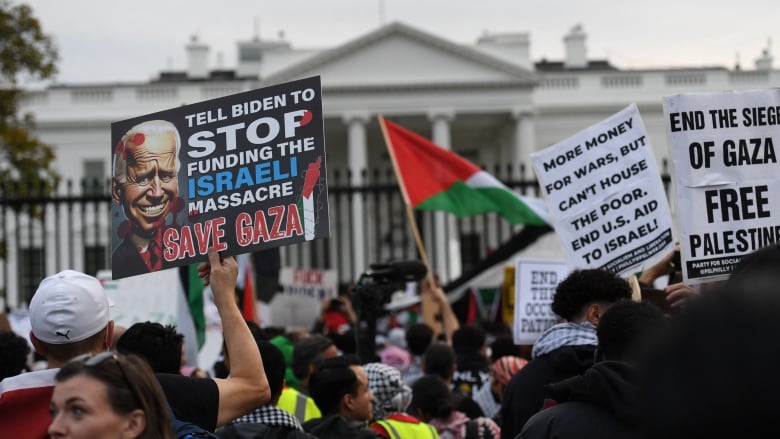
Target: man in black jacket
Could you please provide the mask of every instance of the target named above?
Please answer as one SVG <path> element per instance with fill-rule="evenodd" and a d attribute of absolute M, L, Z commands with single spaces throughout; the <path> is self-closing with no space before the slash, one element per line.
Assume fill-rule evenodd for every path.
<path fill-rule="evenodd" d="M 519 437 L 523 439 L 562 438 L 588 439 L 593 438 L 633 438 L 639 435 L 638 381 L 635 365 L 651 337 L 658 337 L 665 328 L 667 321 L 659 309 L 650 304 L 626 301 L 615 305 L 606 312 L 597 329 L 598 341 L 598 362 L 583 374 L 548 386 L 548 394 L 556 405 L 541 411 L 528 420 Z"/>
<path fill-rule="evenodd" d="M 631 298 L 631 289 L 627 282 L 612 273 L 599 269 L 575 270 L 557 286 L 551 310 L 565 321 L 553 326 L 544 332 L 537 341 L 532 352 L 533 359 L 511 379 L 505 391 L 501 413 L 502 418 L 501 439 L 513 439 L 522 429 L 527 420 L 543 407 L 545 392 L 544 386 L 581 374 L 593 364 L 595 348 L 597 344 L 596 327 L 606 310 L 613 304 Z"/>
<path fill-rule="evenodd" d="M 303 426 L 305 431 L 312 434 L 321 439 L 374 439 L 379 437 L 377 433 L 365 426 L 372 416 L 372 405 L 373 397 L 369 389 L 365 370 L 354 361 L 350 361 L 342 356 L 322 361 L 312 375 L 309 384 L 310 395 L 313 399 L 324 417 L 307 421 Z"/>

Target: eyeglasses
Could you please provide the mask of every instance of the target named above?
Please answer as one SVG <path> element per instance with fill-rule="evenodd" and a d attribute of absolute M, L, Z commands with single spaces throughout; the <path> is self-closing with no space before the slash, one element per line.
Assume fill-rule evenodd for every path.
<path fill-rule="evenodd" d="M 70 360 L 69 363 L 83 363 L 83 367 L 88 368 L 94 368 L 106 361 L 113 360 L 119 369 L 122 376 L 135 402 L 137 407 L 141 407 L 140 399 L 133 383 L 129 378 L 122 364 L 122 360 L 115 352 L 106 351 L 95 355 L 89 354 L 80 355 Z"/>

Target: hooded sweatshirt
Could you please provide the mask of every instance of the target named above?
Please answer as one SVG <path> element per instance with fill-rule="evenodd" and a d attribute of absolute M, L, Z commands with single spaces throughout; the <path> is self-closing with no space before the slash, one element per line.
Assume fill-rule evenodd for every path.
<path fill-rule="evenodd" d="M 515 439 L 528 419 L 542 409 L 546 393 L 545 386 L 584 373 L 593 363 L 597 340 L 595 326 L 588 324 L 563 323 L 552 327 L 545 331 L 537 342 L 534 349 L 534 359 L 513 376 L 505 390 L 501 412 L 501 439 Z"/>
<path fill-rule="evenodd" d="M 638 436 L 637 426 L 638 408 L 636 385 L 636 374 L 634 368 L 628 363 L 612 361 L 605 361 L 596 364 L 583 374 L 551 385 L 547 387 L 549 394 L 558 404 L 546 409 L 534 416 L 525 424 L 520 437 L 526 439 L 553 438 L 630 438 Z"/>

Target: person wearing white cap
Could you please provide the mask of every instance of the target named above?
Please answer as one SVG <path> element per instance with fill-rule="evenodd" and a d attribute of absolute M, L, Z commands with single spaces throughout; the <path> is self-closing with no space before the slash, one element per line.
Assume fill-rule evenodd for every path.
<path fill-rule="evenodd" d="M 69 269 L 43 280 L 30 303 L 31 338 L 37 350 L 48 357 L 50 369 L 9 378 L 0 382 L 0 435 L 5 438 L 26 439 L 46 438 L 50 421 L 49 406 L 58 368 L 72 358 L 84 354 L 95 354 L 110 349 L 112 340 L 113 324 L 109 317 L 109 301 L 98 279 Z M 198 266 L 199 275 L 212 290 L 215 304 L 220 314 L 226 347 L 234 364 L 228 379 L 199 379 L 170 374 L 158 374 L 157 379 L 177 420 L 197 424 L 210 432 L 270 400 L 270 389 L 257 346 L 235 301 L 235 288 L 238 271 L 238 265 L 233 257 L 221 258 L 214 247 L 208 250 L 209 262 Z"/>
<path fill-rule="evenodd" d="M 0 384 L 0 429 L 4 437 L 23 438 L 47 438 L 47 430 L 50 423 L 49 404 L 54 386 L 54 377 L 59 368 L 72 358 L 84 354 L 94 354 L 110 349 L 113 333 L 113 322 L 109 316 L 110 303 L 100 282 L 94 277 L 72 270 L 67 270 L 43 279 L 30 303 L 29 312 L 31 328 L 30 338 L 37 352 L 47 358 L 50 369 L 27 373 L 5 379 Z"/>

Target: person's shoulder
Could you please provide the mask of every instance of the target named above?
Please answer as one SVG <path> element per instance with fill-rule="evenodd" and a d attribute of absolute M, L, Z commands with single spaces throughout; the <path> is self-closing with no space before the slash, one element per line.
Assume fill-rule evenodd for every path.
<path fill-rule="evenodd" d="M 562 405 L 558 405 L 556 406 L 547 408 L 531 416 L 523 426 L 518 438 L 527 439 L 545 438 L 549 437 L 548 433 L 552 430 L 559 411 L 566 411 L 566 409 L 561 410 Z"/>
<path fill-rule="evenodd" d="M 217 436 L 222 439 L 252 439 L 256 438 L 271 439 L 313 439 L 317 437 L 308 433 L 287 427 L 279 426 L 274 426 L 258 423 L 251 423 L 243 422 L 241 423 L 234 423 L 219 429 L 217 432 Z"/>
<path fill-rule="evenodd" d="M 599 432 L 606 437 L 633 437 L 630 427 L 618 420 L 610 410 L 593 403 L 581 401 L 567 401 L 542 410 L 531 417 L 525 424 L 521 433 L 523 438 L 529 439 L 554 436 L 559 437 L 580 437 L 584 439 L 590 437 L 586 432 Z"/>
<path fill-rule="evenodd" d="M 338 417 L 335 415 L 329 415 L 318 418 L 310 419 L 302 424 L 303 429 L 307 432 L 314 433 L 324 428 L 337 421 Z"/>
<path fill-rule="evenodd" d="M 208 385 L 206 384 L 216 385 L 214 379 L 212 378 L 191 377 L 172 373 L 155 373 L 157 380 L 162 384 L 164 383 L 168 385 Z"/>
<path fill-rule="evenodd" d="M 382 437 L 378 432 L 370 428 L 365 427 L 361 426 L 354 430 L 356 439 L 381 439 Z"/>
<path fill-rule="evenodd" d="M 214 431 L 217 425 L 219 410 L 219 389 L 216 382 L 209 378 L 195 378 L 172 374 L 159 373 L 155 375 L 168 404 L 176 417 L 180 420 L 198 425 L 209 431 Z"/>
<path fill-rule="evenodd" d="M 331 428 L 323 430 L 320 434 L 311 431 L 309 432 L 320 438 L 357 439 L 381 439 L 382 437 L 378 432 L 371 428 L 366 427 L 363 423 L 342 419 L 343 422 L 338 422 L 331 424 Z"/>
<path fill-rule="evenodd" d="M 0 436 L 12 438 L 46 438 L 48 426 L 51 422 L 51 417 L 49 413 L 49 406 L 55 382 L 53 377 L 59 369 L 48 369 L 42 371 L 30 372 L 5 379 L 0 382 L 0 432 Z"/>
<path fill-rule="evenodd" d="M 370 424 L 369 428 L 373 430 L 377 436 L 378 436 L 384 439 L 389 439 L 390 437 L 389 433 L 388 433 L 386 428 L 380 423 L 376 421 L 375 421 Z"/>
<path fill-rule="evenodd" d="M 164 394 L 168 397 L 172 394 L 184 393 L 185 392 L 192 395 L 205 395 L 218 393 L 219 389 L 213 378 L 205 378 L 189 377 L 176 374 L 162 373 L 155 374 L 159 384 L 162 389 Z"/>
<path fill-rule="evenodd" d="M 285 435 L 285 439 L 316 439 L 317 437 L 311 434 L 304 431 L 292 430 L 288 430 L 288 432 L 286 436 Z"/>
<path fill-rule="evenodd" d="M 548 366 L 553 369 L 567 373 L 582 373 L 594 364 L 594 354 L 597 346 L 592 345 L 574 345 L 572 346 L 564 346 L 553 351 L 546 355 L 539 357 L 539 359 L 545 359 Z M 521 371 L 525 369 L 525 366 Z"/>
<path fill-rule="evenodd" d="M 53 387 L 55 384 L 55 376 L 59 369 L 54 368 L 37 371 L 29 372 L 6 378 L 0 381 L 0 394 L 17 390 L 38 388 Z"/>

